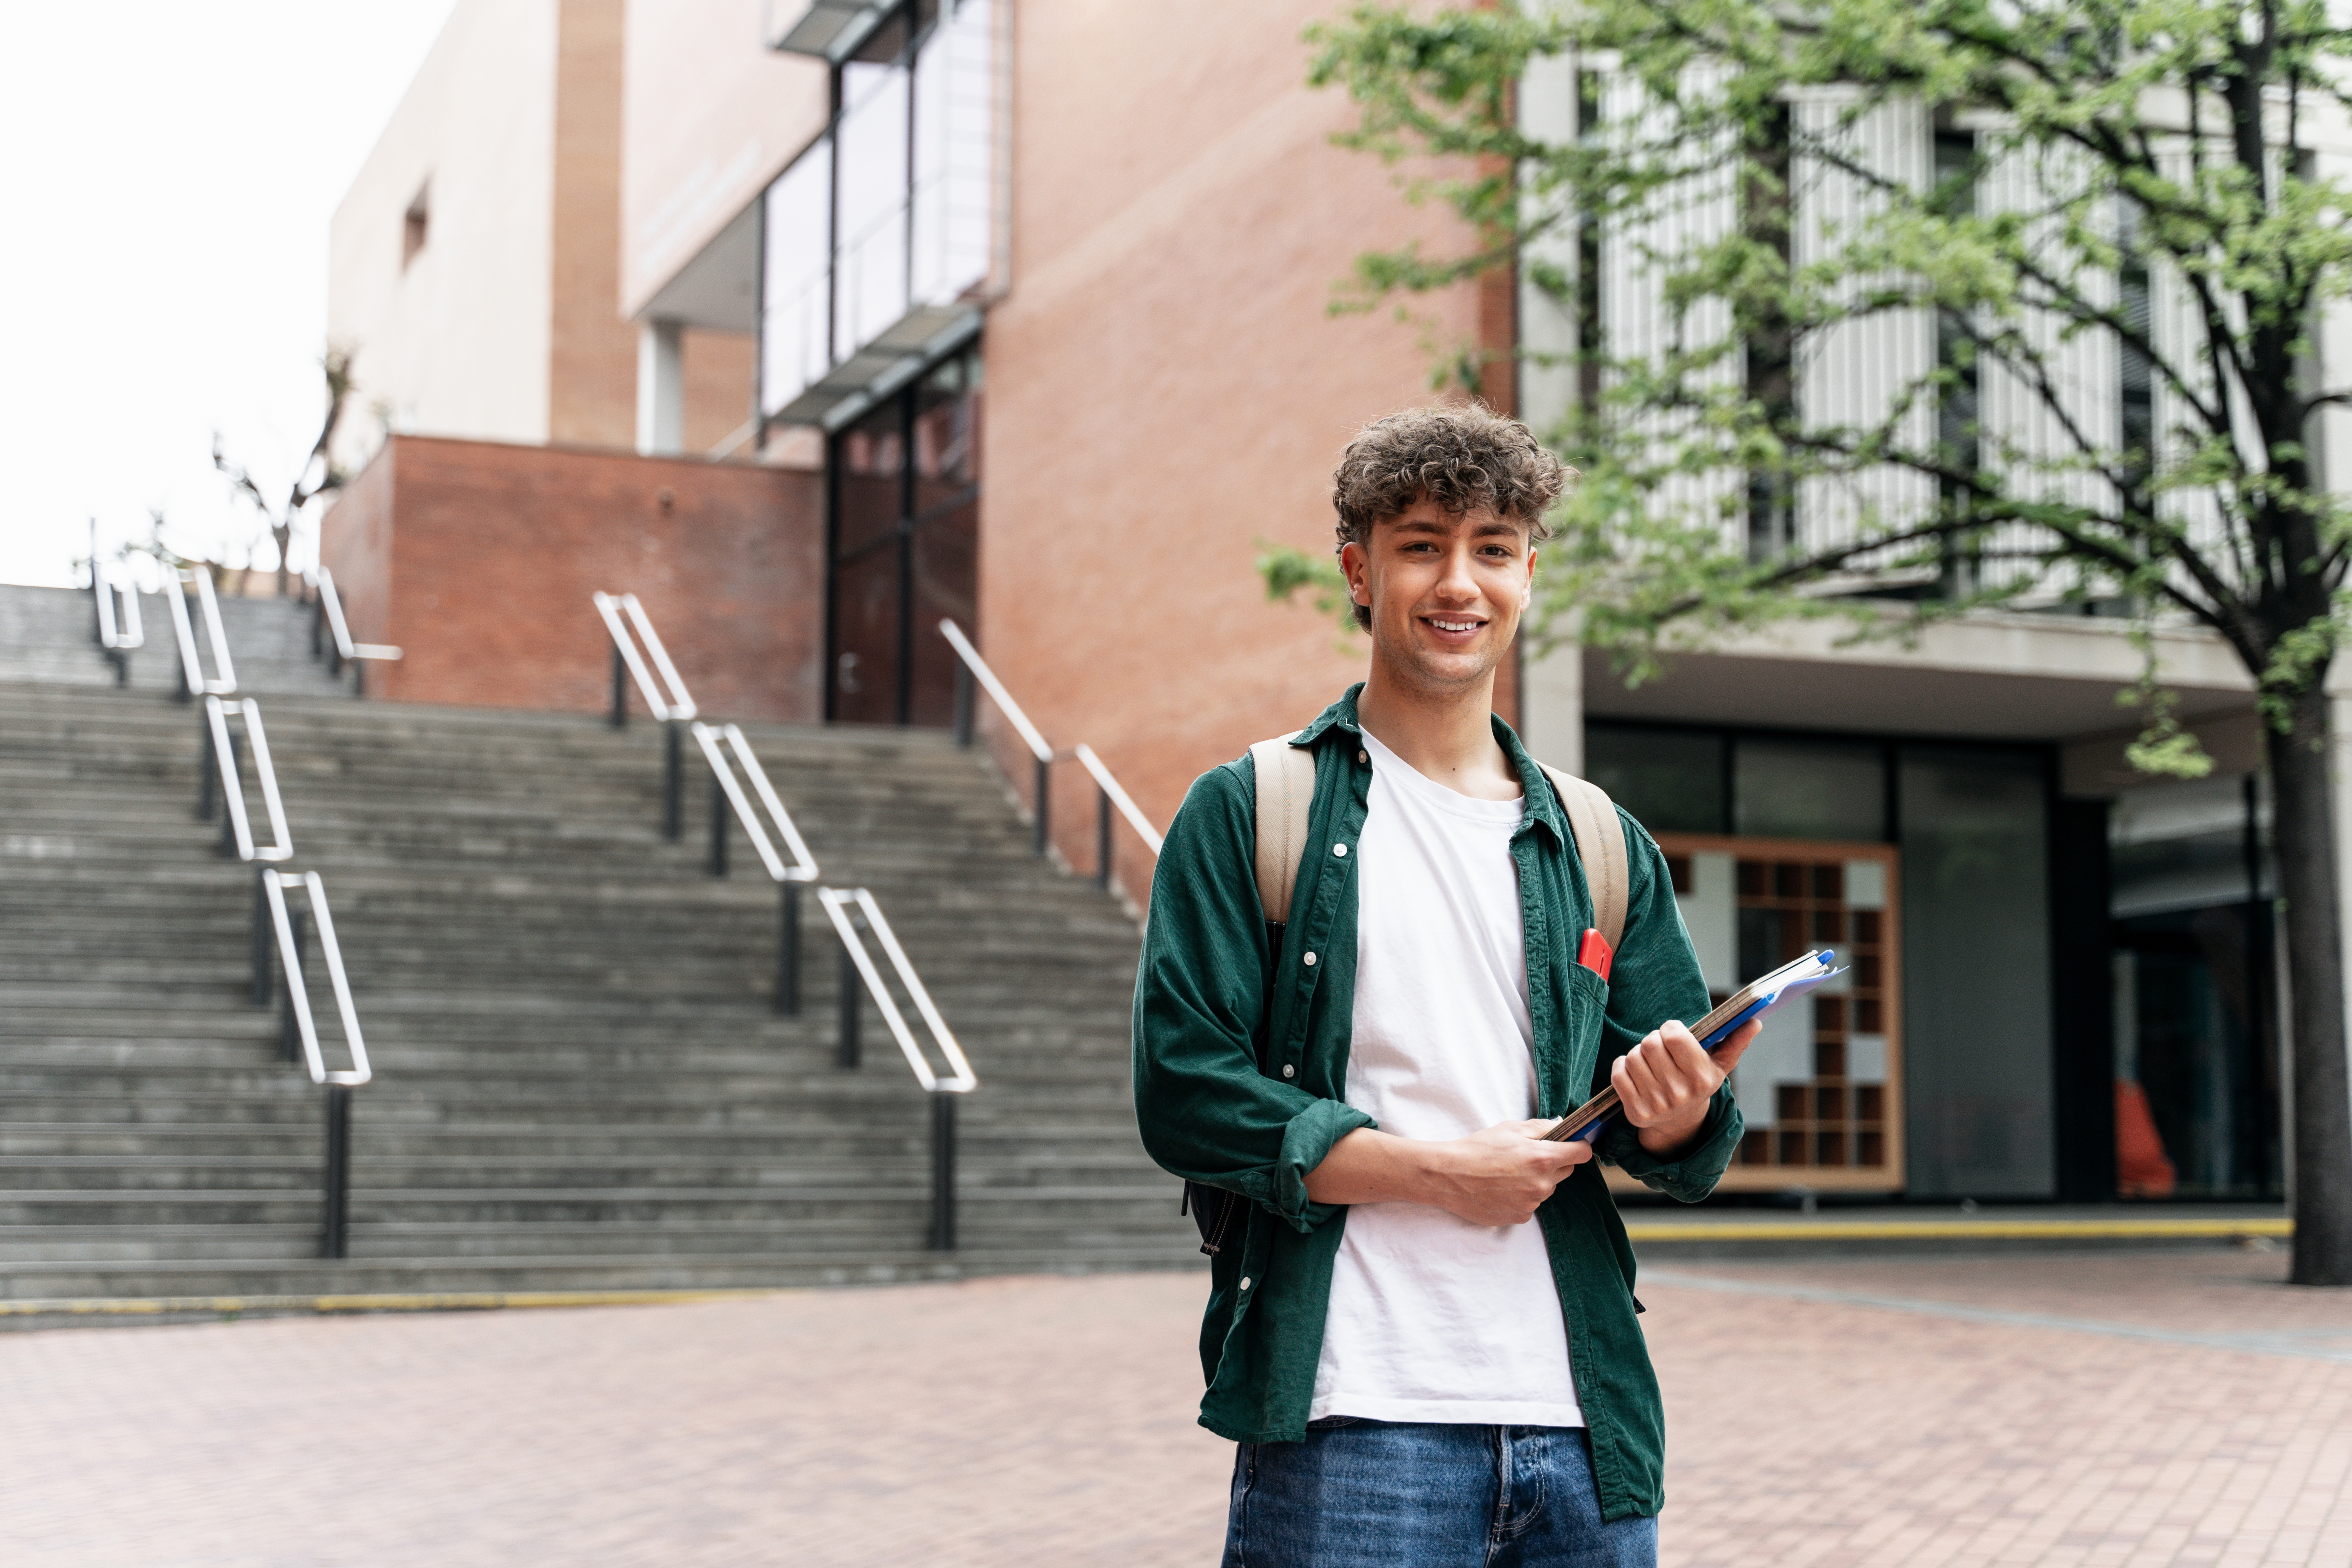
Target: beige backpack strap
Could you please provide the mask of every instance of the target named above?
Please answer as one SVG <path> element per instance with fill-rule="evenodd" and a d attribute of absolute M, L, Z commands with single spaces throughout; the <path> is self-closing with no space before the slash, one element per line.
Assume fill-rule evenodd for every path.
<path fill-rule="evenodd" d="M 1544 771 L 1557 788 L 1574 837 L 1593 900 L 1597 928 L 1613 952 L 1622 940 L 1627 908 L 1630 869 L 1628 844 L 1611 798 L 1597 785 L 1545 764 Z"/>
<path fill-rule="evenodd" d="M 1286 922 L 1298 868 L 1306 849 L 1316 770 L 1314 751 L 1291 745 L 1296 732 L 1255 743 L 1249 748 L 1255 777 L 1255 877 L 1265 919 L 1278 923 Z"/>

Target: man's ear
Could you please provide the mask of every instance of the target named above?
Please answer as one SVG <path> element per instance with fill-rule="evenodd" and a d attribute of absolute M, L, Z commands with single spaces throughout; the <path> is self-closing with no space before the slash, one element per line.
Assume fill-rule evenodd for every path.
<path fill-rule="evenodd" d="M 1370 607 L 1369 584 L 1365 579 L 1367 552 L 1360 542 L 1349 542 L 1341 548 L 1340 565 L 1349 585 L 1351 601 L 1356 605 Z"/>

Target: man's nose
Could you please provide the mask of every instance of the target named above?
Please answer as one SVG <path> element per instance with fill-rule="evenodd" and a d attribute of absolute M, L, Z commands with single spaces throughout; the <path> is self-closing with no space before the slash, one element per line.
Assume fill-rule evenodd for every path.
<path fill-rule="evenodd" d="M 1459 602 L 1473 600 L 1478 597 L 1481 590 L 1472 568 L 1471 553 L 1467 548 L 1454 548 L 1446 552 L 1444 570 L 1435 590 L 1443 599 Z"/>

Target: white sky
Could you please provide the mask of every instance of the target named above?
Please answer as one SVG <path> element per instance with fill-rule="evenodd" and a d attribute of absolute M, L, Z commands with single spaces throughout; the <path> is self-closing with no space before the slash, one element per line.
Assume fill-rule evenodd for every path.
<path fill-rule="evenodd" d="M 95 515 L 104 548 L 146 533 L 150 509 L 163 509 L 175 549 L 239 562 L 261 523 L 211 468 L 213 433 L 270 489 L 282 490 L 315 437 L 320 415 L 329 217 L 453 6 L 453 0 L 116 0 L 16 7 L 0 62 L 1 297 L 8 315 L 0 396 L 0 582 L 69 584 Z"/>

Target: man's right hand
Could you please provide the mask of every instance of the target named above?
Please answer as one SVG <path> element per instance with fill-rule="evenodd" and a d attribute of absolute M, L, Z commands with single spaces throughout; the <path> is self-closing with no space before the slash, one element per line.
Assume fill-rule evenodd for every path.
<path fill-rule="evenodd" d="M 1499 1124 L 1454 1142 L 1433 1146 L 1440 1154 L 1432 1162 L 1430 1202 L 1476 1226 L 1504 1226 L 1526 1223 L 1575 1166 L 1592 1158 L 1590 1142 L 1551 1142 L 1541 1139 L 1558 1121 L 1540 1119 Z"/>
<path fill-rule="evenodd" d="M 1592 1158 L 1589 1142 L 1549 1142 L 1540 1137 L 1558 1122 L 1541 1119 L 1499 1124 L 1455 1141 L 1416 1141 L 1363 1128 L 1343 1137 L 1307 1178 L 1307 1195 L 1318 1202 L 1347 1205 L 1402 1201 L 1440 1207 L 1475 1226 L 1496 1226 L 1526 1223 L 1575 1166 Z"/>

